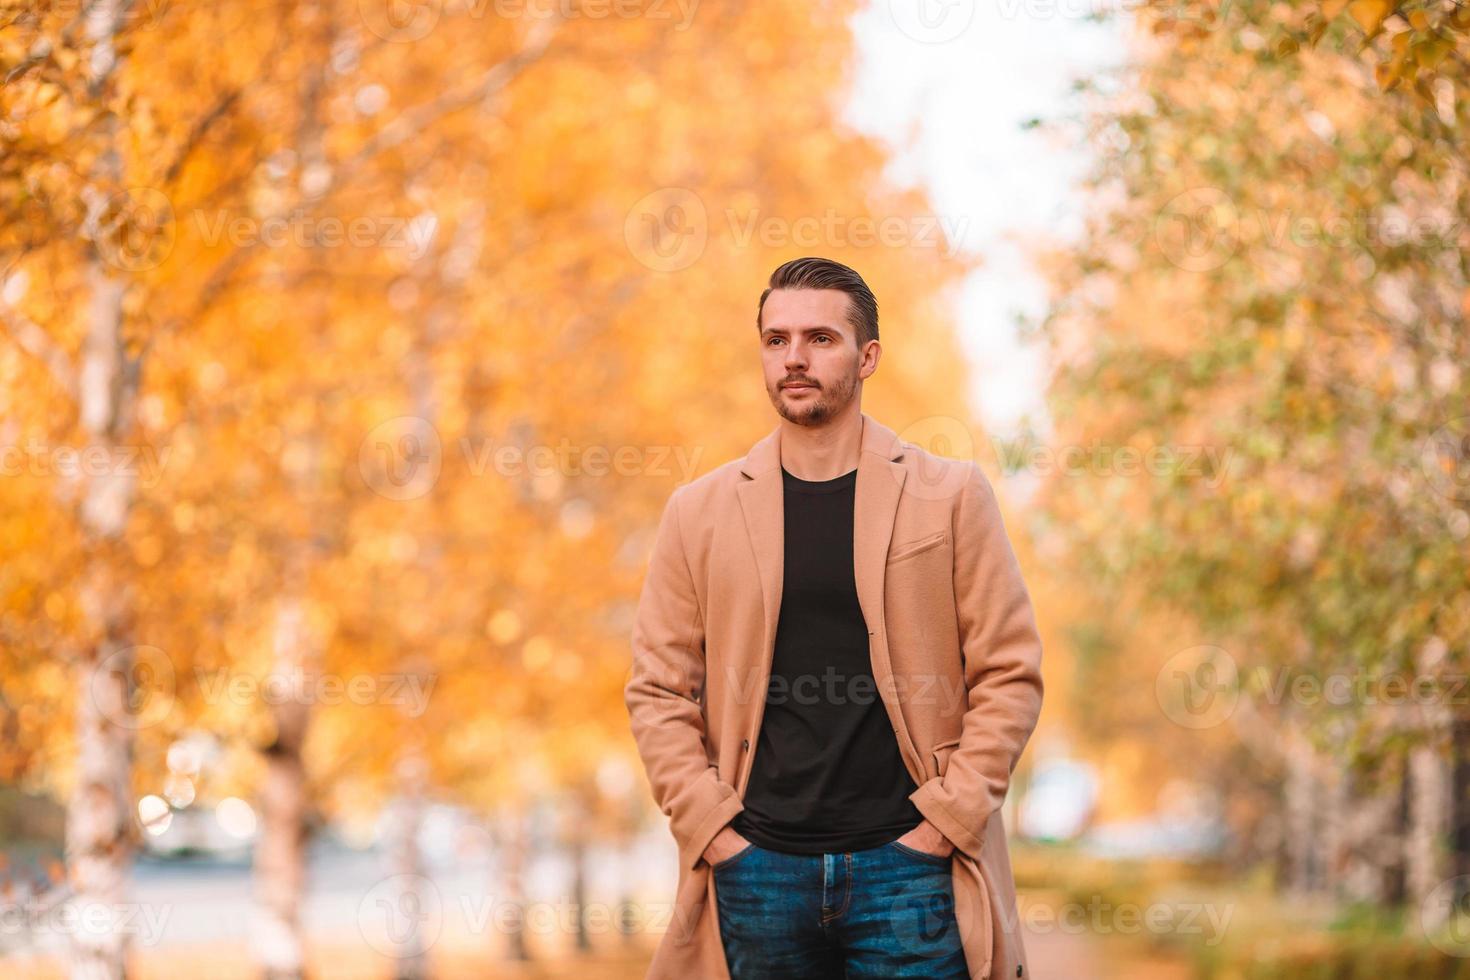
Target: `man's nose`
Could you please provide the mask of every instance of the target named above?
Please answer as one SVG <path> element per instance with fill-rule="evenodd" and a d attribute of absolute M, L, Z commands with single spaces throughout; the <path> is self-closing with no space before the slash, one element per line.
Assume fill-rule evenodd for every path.
<path fill-rule="evenodd" d="M 803 346 L 794 342 L 788 345 L 785 364 L 789 370 L 796 367 L 804 367 L 807 361 Z"/>

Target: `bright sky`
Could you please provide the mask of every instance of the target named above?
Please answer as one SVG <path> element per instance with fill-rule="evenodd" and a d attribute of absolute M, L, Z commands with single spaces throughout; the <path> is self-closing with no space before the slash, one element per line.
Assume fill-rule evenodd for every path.
<path fill-rule="evenodd" d="M 1024 119 L 1075 114 L 1079 103 L 1068 95 L 1072 79 L 1122 60 L 1124 21 L 1117 17 L 1100 24 L 1086 18 L 1106 0 L 874 0 L 854 21 L 860 65 L 848 118 L 854 125 L 891 143 L 896 154 L 891 177 L 901 185 L 923 184 L 946 227 L 962 229 L 962 249 L 981 255 L 985 264 L 967 281 L 958 313 L 964 342 L 976 370 L 971 401 L 994 437 L 1009 435 L 1025 413 L 1044 422 L 1043 391 L 1045 374 L 1039 350 L 1022 344 L 1015 325 L 1018 313 L 1039 314 L 1045 307 L 1045 289 L 1020 246 L 1028 238 L 1076 233 L 1080 198 L 1076 185 L 1086 169 L 1086 157 L 1040 132 L 1021 129 Z"/>

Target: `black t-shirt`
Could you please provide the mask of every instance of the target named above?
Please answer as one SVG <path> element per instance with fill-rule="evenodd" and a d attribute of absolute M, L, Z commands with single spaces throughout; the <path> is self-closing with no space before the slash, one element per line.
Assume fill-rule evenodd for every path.
<path fill-rule="evenodd" d="M 917 788 L 903 764 L 895 736 L 872 673 L 868 629 L 857 598 L 854 574 L 853 525 L 856 470 L 828 481 L 804 481 L 783 469 L 785 540 L 784 581 L 770 683 L 742 811 L 731 822 L 738 833 L 762 847 L 791 853 L 814 854 L 861 850 L 890 842 L 918 825 L 924 818 L 908 797 Z"/>

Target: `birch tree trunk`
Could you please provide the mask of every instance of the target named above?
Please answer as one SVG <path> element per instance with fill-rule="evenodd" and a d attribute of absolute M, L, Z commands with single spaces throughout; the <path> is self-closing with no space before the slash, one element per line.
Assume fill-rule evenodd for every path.
<path fill-rule="evenodd" d="M 566 795 L 566 832 L 564 838 L 571 864 L 572 876 L 572 899 L 576 917 L 574 932 L 575 949 L 578 954 L 589 954 L 593 948 L 588 928 L 587 901 L 588 897 L 587 864 L 589 845 L 589 837 L 587 830 L 591 822 L 591 813 L 585 802 L 583 792 L 575 791 Z"/>
<path fill-rule="evenodd" d="M 304 940 L 300 916 L 306 881 L 306 818 L 308 799 L 302 751 L 310 720 L 310 706 L 303 696 L 282 698 L 270 706 L 276 736 L 263 752 L 266 769 L 260 793 L 261 832 L 256 848 L 254 866 L 256 901 L 253 944 L 263 976 L 269 980 L 299 980 L 304 974 Z M 302 600 L 286 596 L 278 608 L 274 641 L 275 657 L 266 690 L 277 692 L 292 691 L 305 675 L 308 662 L 313 660 Z"/>
<path fill-rule="evenodd" d="M 429 939 L 425 931 L 425 921 L 434 918 L 421 912 L 437 908 L 437 898 L 429 893 L 433 887 L 426 875 L 419 840 L 424 808 L 424 786 L 427 774 L 427 764 L 421 752 L 415 747 L 406 748 L 397 766 L 398 794 L 389 812 L 387 850 L 395 893 L 392 897 L 394 907 L 403 914 L 394 917 L 400 928 L 395 944 L 394 980 L 427 980 L 429 973 Z"/>
<path fill-rule="evenodd" d="M 507 916 L 507 957 L 515 963 L 529 963 L 533 959 L 526 933 L 526 909 L 527 897 L 524 881 L 524 874 L 529 856 L 529 838 L 526 825 L 526 813 L 517 806 L 502 826 L 498 865 L 501 881 L 492 884 L 490 894 L 500 893 L 505 904 L 516 910 L 516 915 Z"/>
<path fill-rule="evenodd" d="M 77 378 L 78 409 L 88 451 L 112 462 L 99 473 L 86 472 L 79 517 L 87 558 L 82 574 L 80 604 L 86 633 L 78 659 L 76 677 L 76 779 L 68 805 L 65 844 L 68 875 L 78 927 L 73 933 L 70 973 L 73 980 L 122 980 L 126 975 L 127 935 L 124 927 L 129 878 L 136 839 L 132 815 L 131 766 L 135 719 L 133 602 L 122 539 L 135 497 L 136 473 L 117 462 L 128 457 L 117 450 L 130 437 L 139 379 L 138 363 L 127 358 L 123 335 L 125 282 L 109 264 L 110 230 L 104 224 L 108 204 L 121 185 L 122 162 L 116 145 L 121 122 L 115 113 L 103 110 L 97 122 L 99 152 L 86 193 L 87 213 L 83 231 L 91 240 L 87 272 L 89 296 L 88 323 Z M 85 13 L 84 32 L 89 43 L 88 94 L 95 104 L 107 106 L 117 65 L 115 41 L 130 5 L 128 0 L 99 0 Z"/>
<path fill-rule="evenodd" d="M 1401 798 L 1400 783 L 1402 777 L 1395 766 L 1387 765 L 1382 772 L 1366 777 L 1343 773 L 1344 791 L 1341 795 L 1343 807 L 1339 820 L 1342 830 L 1338 860 L 1334 862 L 1336 883 L 1339 894 L 1350 900 L 1380 905 L 1388 901 L 1396 868 L 1400 865 L 1403 853 L 1403 839 L 1399 821 Z"/>
<path fill-rule="evenodd" d="M 1405 844 L 1406 888 L 1408 901 L 1421 910 L 1426 919 L 1425 926 L 1435 928 L 1442 924 L 1442 904 L 1429 901 L 1431 895 L 1449 875 L 1448 843 L 1454 815 L 1452 803 L 1452 754 L 1450 744 L 1451 708 L 1437 701 L 1421 705 L 1419 723 L 1424 739 L 1410 750 L 1408 761 L 1408 827 Z M 1443 669 L 1446 651 L 1445 644 L 1428 644 L 1419 654 L 1418 669 L 1422 676 L 1435 676 Z"/>
<path fill-rule="evenodd" d="M 1306 894 L 1320 890 L 1325 882 L 1324 854 L 1326 809 L 1323 805 L 1324 788 L 1318 774 L 1314 750 L 1306 735 L 1289 722 L 1286 730 L 1285 841 L 1287 889 L 1298 894 Z"/>
<path fill-rule="evenodd" d="M 311 576 L 317 553 L 309 536 L 292 544 L 281 582 L 274 633 L 274 659 L 266 690 L 295 693 L 267 706 L 274 724 L 274 738 L 263 751 L 265 772 L 260 798 L 263 819 L 254 862 L 254 953 L 264 980 L 301 980 L 305 970 L 305 940 L 301 918 L 307 884 L 308 815 L 311 805 L 303 752 L 312 722 L 313 708 L 307 689 L 298 687 L 314 679 L 319 668 L 317 641 L 311 634 L 307 617 Z M 325 165 L 321 112 L 334 27 L 328 8 L 318 0 L 307 0 L 298 11 L 297 21 L 313 32 L 302 42 L 320 53 L 302 73 L 299 103 L 301 113 L 295 140 L 301 162 L 299 177 L 303 204 L 316 205 L 322 190 L 312 186 L 306 175 Z M 305 511 L 307 532 L 319 526 L 315 506 L 321 445 L 319 432 L 296 432 L 292 442 L 304 448 L 300 462 L 286 474 L 295 504 Z M 320 316 L 311 328 L 321 328 Z"/>

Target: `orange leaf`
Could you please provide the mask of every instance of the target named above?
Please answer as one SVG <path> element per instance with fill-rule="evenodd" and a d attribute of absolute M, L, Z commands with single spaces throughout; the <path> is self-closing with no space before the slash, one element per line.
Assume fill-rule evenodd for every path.
<path fill-rule="evenodd" d="M 1446 38 L 1435 36 L 1415 44 L 1412 49 L 1412 55 L 1419 66 L 1428 69 L 1434 69 L 1444 60 L 1451 51 L 1453 47 L 1452 43 Z"/>
<path fill-rule="evenodd" d="M 1349 14 L 1369 36 L 1376 35 L 1383 22 L 1393 10 L 1393 0 L 1352 0 L 1348 7 Z"/>

